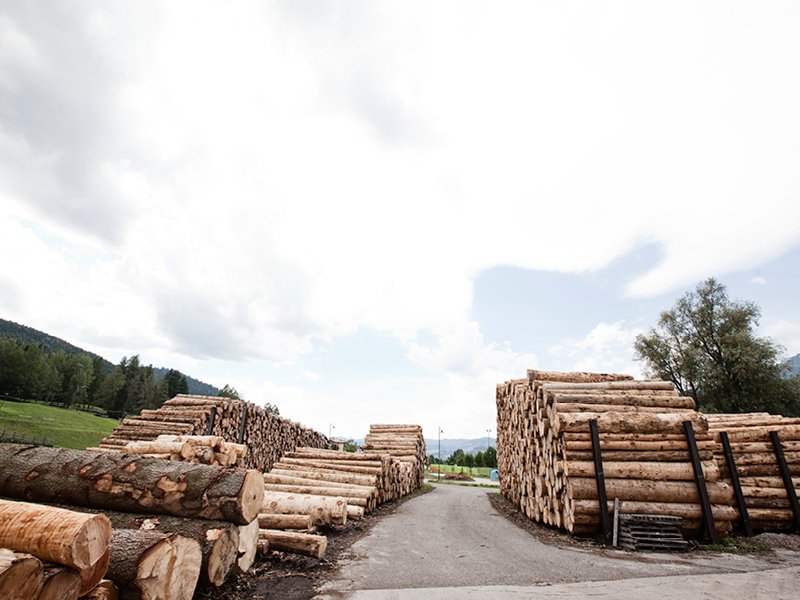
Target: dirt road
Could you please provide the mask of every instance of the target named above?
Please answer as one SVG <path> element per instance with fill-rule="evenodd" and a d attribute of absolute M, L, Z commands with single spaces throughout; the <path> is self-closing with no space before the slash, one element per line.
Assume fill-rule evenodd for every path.
<path fill-rule="evenodd" d="M 321 588 L 320 598 L 410 598 L 424 587 L 428 598 L 447 598 L 459 596 L 492 597 L 491 591 L 501 597 L 535 597 L 535 590 L 556 592 L 554 585 L 565 590 L 557 596 L 568 598 L 571 588 L 579 596 L 588 592 L 586 586 L 599 586 L 593 593 L 601 592 L 603 585 L 584 582 L 632 580 L 633 597 L 641 597 L 648 584 L 659 585 L 662 600 L 664 587 L 679 590 L 681 581 L 695 590 L 707 585 L 720 587 L 719 578 L 703 580 L 708 575 L 737 574 L 729 584 L 730 589 L 748 589 L 749 574 L 770 571 L 770 577 L 760 577 L 759 590 L 765 582 L 773 580 L 772 600 L 782 597 L 782 585 L 794 595 L 800 568 L 800 552 L 778 551 L 761 554 L 738 555 L 719 553 L 676 554 L 632 553 L 543 544 L 529 533 L 511 523 L 492 507 L 486 489 L 441 485 L 432 492 L 411 500 L 376 525 L 369 534 L 351 547 L 354 558 L 343 561 L 335 578 Z M 620 588 L 627 584 L 619 581 L 612 586 L 616 597 L 625 597 Z M 724 597 L 732 599 L 729 589 Z"/>

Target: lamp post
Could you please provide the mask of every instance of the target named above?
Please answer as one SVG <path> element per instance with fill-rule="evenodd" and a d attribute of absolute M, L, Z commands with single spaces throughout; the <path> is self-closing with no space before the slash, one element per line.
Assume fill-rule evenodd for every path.
<path fill-rule="evenodd" d="M 437 482 L 439 482 L 441 474 L 441 434 L 443 431 L 440 426 L 438 429 L 438 457 L 439 463 L 437 467 Z"/>
<path fill-rule="evenodd" d="M 487 450 L 489 449 L 490 445 L 490 434 L 492 430 L 490 429 L 488 429 L 486 430 L 487 434 Z"/>
<path fill-rule="evenodd" d="M 329 434 L 328 439 L 330 440 L 331 435 L 332 431 L 333 427 L 334 428 L 336 427 L 332 425 L 332 422 L 329 426 Z"/>

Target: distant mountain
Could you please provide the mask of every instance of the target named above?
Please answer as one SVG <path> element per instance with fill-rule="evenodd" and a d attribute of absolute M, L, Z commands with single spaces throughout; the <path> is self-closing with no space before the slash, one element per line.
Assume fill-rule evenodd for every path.
<path fill-rule="evenodd" d="M 21 325 L 11 321 L 0 319 L 0 335 L 14 340 L 22 344 L 38 344 L 42 349 L 43 353 L 47 354 L 57 352 L 61 350 L 68 354 L 86 354 L 93 358 L 100 357 L 108 373 L 112 372 L 115 366 L 109 361 L 91 352 L 82 349 L 54 336 L 45 333 L 27 326 Z M 195 395 L 216 396 L 220 390 L 213 386 L 186 375 L 190 394 Z M 154 367 L 153 371 L 157 381 L 161 380 L 170 369 L 161 367 Z"/>
<path fill-rule="evenodd" d="M 784 365 L 785 364 L 789 365 L 790 373 L 793 377 L 794 376 L 800 375 L 800 354 L 798 354 L 784 361 Z"/>

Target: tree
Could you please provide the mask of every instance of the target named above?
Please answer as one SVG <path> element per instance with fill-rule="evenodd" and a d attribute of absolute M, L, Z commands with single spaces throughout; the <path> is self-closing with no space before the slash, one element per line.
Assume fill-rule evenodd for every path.
<path fill-rule="evenodd" d="M 354 440 L 352 438 L 347 440 L 344 444 L 343 449 L 344 451 L 354 453 L 358 451 L 358 447 Z"/>
<path fill-rule="evenodd" d="M 224 397 L 237 400 L 245 400 L 234 387 L 227 384 L 223 388 L 218 394 L 218 397 Z"/>
<path fill-rule="evenodd" d="M 168 399 L 173 398 L 179 394 L 189 394 L 188 381 L 185 375 L 174 369 L 170 369 L 164 376 L 160 383 Z"/>
<path fill-rule="evenodd" d="M 464 453 L 462 449 L 458 449 L 445 460 L 446 464 L 451 465 L 457 465 L 461 466 L 461 462 L 463 461 Z"/>
<path fill-rule="evenodd" d="M 266 412 L 278 415 L 280 414 L 277 405 L 274 405 L 268 402 L 264 402 L 264 408 Z"/>
<path fill-rule="evenodd" d="M 484 453 L 481 451 L 479 451 L 475 454 L 474 459 L 474 466 L 477 467 L 484 467 L 485 465 Z"/>
<path fill-rule="evenodd" d="M 693 397 L 701 411 L 732 413 L 762 411 L 790 416 L 800 415 L 800 378 L 786 378 L 786 367 L 778 362 L 783 348 L 768 337 L 756 337 L 754 329 L 758 324 L 760 309 L 755 303 L 729 300 L 725 286 L 710 278 L 682 297 L 671 310 L 660 313 L 659 328 L 637 336 L 634 346 L 637 359 L 643 363 L 647 375 L 671 381 L 682 394 Z"/>
<path fill-rule="evenodd" d="M 497 452 L 495 448 L 490 446 L 484 453 L 484 466 L 488 467 L 492 469 L 497 469 Z"/>

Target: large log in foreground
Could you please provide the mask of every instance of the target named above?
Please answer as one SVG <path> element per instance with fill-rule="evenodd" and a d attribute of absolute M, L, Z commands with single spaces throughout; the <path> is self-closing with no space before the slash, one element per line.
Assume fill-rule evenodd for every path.
<path fill-rule="evenodd" d="M 75 570 L 65 566 L 48 563 L 44 565 L 43 578 L 43 583 L 37 600 L 77 600 L 81 589 L 81 575 Z"/>
<path fill-rule="evenodd" d="M 34 600 L 42 583 L 43 566 L 40 560 L 28 554 L 18 553 L 0 547 L 0 600 Z"/>
<path fill-rule="evenodd" d="M 196 540 L 175 534 L 169 534 L 152 531 L 128 530 L 115 530 L 111 541 L 111 559 L 107 576 L 124 592 L 123 597 L 128 596 L 143 600 L 192 600 L 201 570 L 202 554 L 200 543 Z"/>
<path fill-rule="evenodd" d="M 258 516 L 263 498 L 263 476 L 256 471 L 168 461 L 143 457 L 133 454 L 115 454 L 14 444 L 0 444 L 0 488 L 6 496 L 38 502 L 55 503 L 131 512 L 138 512 L 223 520 L 242 525 L 248 524 Z"/>
<path fill-rule="evenodd" d="M 65 565 L 80 570 L 89 568 L 97 562 L 107 551 L 111 537 L 111 524 L 105 516 L 84 514 L 57 508 L 24 502 L 9 501 L 0 499 L 0 546 L 19 552 L 31 554 L 43 560 Z"/>

